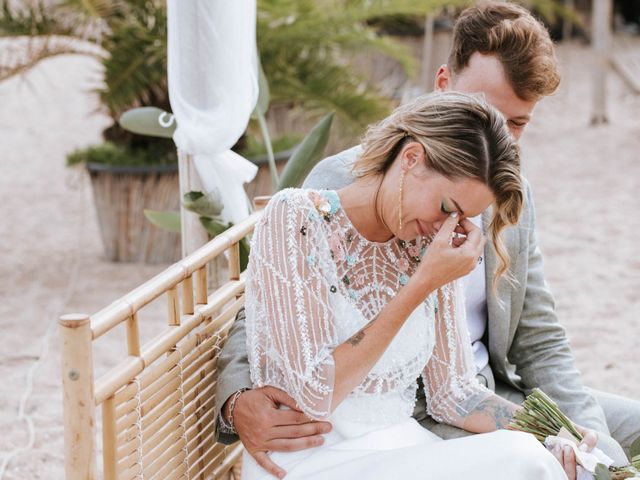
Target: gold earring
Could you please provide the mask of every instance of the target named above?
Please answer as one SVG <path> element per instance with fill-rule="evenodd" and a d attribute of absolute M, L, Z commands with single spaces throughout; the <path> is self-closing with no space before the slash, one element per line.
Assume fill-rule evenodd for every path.
<path fill-rule="evenodd" d="M 401 170 L 400 184 L 399 189 L 399 229 L 401 232 L 403 227 L 402 220 L 402 206 L 403 194 L 404 174 L 404 170 Z"/>

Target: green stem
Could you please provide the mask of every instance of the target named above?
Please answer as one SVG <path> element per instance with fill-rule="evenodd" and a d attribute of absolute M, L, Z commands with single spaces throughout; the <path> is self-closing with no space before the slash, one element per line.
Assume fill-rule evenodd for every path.
<path fill-rule="evenodd" d="M 257 112 L 257 116 L 262 135 L 265 145 L 267 151 L 267 155 L 272 181 L 273 190 L 276 191 L 279 181 L 276 165 L 271 142 L 265 118 L 263 113 L 258 109 Z"/>
<path fill-rule="evenodd" d="M 571 421 L 558 407 L 550 398 L 540 390 L 536 389 L 534 392 L 535 396 L 539 401 L 541 405 L 545 408 L 545 410 L 558 419 L 561 423 L 578 441 L 582 441 L 583 437 L 575 428 Z"/>

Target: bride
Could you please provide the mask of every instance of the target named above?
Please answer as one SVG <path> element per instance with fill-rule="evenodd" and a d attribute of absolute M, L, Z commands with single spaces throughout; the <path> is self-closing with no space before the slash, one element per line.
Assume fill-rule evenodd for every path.
<path fill-rule="evenodd" d="M 493 217 L 487 231 L 501 261 L 496 277 L 508 282 L 508 259 L 499 235 L 504 227 L 517 222 L 523 203 L 519 151 L 499 113 L 480 98 L 458 93 L 438 93 L 422 97 L 395 110 L 387 119 L 369 129 L 363 143 L 363 151 L 353 170 L 358 180 L 339 191 L 288 189 L 273 196 L 253 236 L 246 291 L 247 342 L 253 385 L 272 385 L 286 391 L 309 418 L 330 420 L 334 427 L 321 446 L 302 451 L 270 454 L 273 460 L 287 471 L 287 478 L 314 479 L 356 478 L 359 474 L 368 479 L 417 478 L 565 479 L 561 464 L 532 435 L 504 430 L 497 431 L 480 406 L 491 396 L 509 412 L 516 407 L 476 382 L 459 281 L 481 261 L 485 240 L 480 229 L 468 220 L 493 205 Z M 418 376 L 424 381 L 429 414 L 439 421 L 482 434 L 444 442 L 412 419 Z M 245 452 L 243 479 L 272 478 Z"/>

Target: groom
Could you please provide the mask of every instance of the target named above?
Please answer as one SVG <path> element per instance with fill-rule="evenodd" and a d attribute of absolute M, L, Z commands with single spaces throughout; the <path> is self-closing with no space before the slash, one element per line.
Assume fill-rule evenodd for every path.
<path fill-rule="evenodd" d="M 467 318 L 479 381 L 510 401 L 520 404 L 532 388 L 539 387 L 553 398 L 572 420 L 599 433 L 599 446 L 618 462 L 626 462 L 623 453 L 640 434 L 640 402 L 584 388 L 574 361 L 565 332 L 558 322 L 554 308 L 554 301 L 544 278 L 541 254 L 536 242 L 535 213 L 530 189 L 527 184 L 526 204 L 518 225 L 505 231 L 504 240 L 511 258 L 511 272 L 517 283 L 500 282 L 496 297 L 491 293 L 492 277 L 496 263 L 496 253 L 490 245 L 486 247 L 484 260 L 466 280 Z M 466 9 L 457 21 L 448 65 L 440 67 L 435 78 L 435 89 L 483 93 L 488 101 L 502 112 L 514 137 L 519 138 L 530 119 L 537 102 L 557 90 L 559 79 L 553 45 L 544 27 L 523 8 L 504 2 L 491 2 Z M 219 441 L 234 442 L 239 436 L 249 451 L 263 467 L 275 475 L 282 471 L 266 455 L 265 451 L 292 451 L 319 445 L 330 426 L 327 422 L 312 422 L 296 409 L 295 402 L 285 393 L 273 387 L 252 389 L 247 360 L 243 311 L 232 328 L 218 362 L 217 405 L 221 412 L 216 411 Z M 349 168 L 358 155 L 359 146 L 319 162 L 306 180 L 304 187 L 338 189 L 352 182 Z M 468 433 L 436 422 L 426 415 L 424 393 L 420 387 L 414 416 L 424 426 L 443 438 L 454 438 Z M 486 404 L 485 410 L 495 421 L 496 428 L 505 428 L 512 412 L 497 404 Z M 277 409 L 280 404 L 290 407 L 294 411 Z"/>

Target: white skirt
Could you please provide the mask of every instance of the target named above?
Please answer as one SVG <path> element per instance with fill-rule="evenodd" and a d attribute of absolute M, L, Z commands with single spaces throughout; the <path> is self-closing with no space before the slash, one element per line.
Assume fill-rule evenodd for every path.
<path fill-rule="evenodd" d="M 330 480 L 343 479 L 357 479 L 362 480 L 417 479 L 544 480 L 563 480 L 567 478 L 560 464 L 532 435 L 504 430 L 449 440 L 443 440 L 421 426 L 413 418 L 401 423 L 372 430 L 370 424 L 365 434 L 353 436 L 343 434 L 353 432 L 353 425 L 334 425 L 333 431 L 326 435 L 324 445 L 297 452 L 273 452 L 269 454 L 272 460 L 287 472 L 286 479 Z M 261 468 L 246 451 L 243 458 L 242 480 L 270 479 L 275 478 Z"/>

